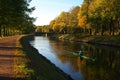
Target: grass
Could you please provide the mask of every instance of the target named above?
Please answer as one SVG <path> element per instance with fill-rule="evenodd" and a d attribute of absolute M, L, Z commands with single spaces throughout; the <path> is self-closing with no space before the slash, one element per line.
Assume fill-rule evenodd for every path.
<path fill-rule="evenodd" d="M 21 44 L 19 42 L 19 40 L 16 46 L 17 47 L 19 48 L 16 50 L 16 51 L 14 59 L 14 73 L 15 79 L 13 80 L 32 80 L 30 78 L 31 74 L 35 73 L 34 72 L 32 69 L 28 68 L 27 64 L 29 61 L 29 59 L 25 53 L 22 49 L 23 48 Z M 21 36 L 17 39 L 20 40 Z"/>
<path fill-rule="evenodd" d="M 29 80 L 73 80 L 69 77 L 71 76 L 66 75 L 64 72 L 57 68 L 57 67 L 44 57 L 38 53 L 38 51 L 29 44 L 29 40 L 33 39 L 33 36 L 23 36 L 20 40 L 22 46 L 21 48 L 25 55 L 29 60 L 27 63 L 27 69 L 26 66 L 23 64 L 20 65 L 20 69 L 23 70 L 27 71 L 27 74 L 29 74 L 29 77 L 26 78 L 29 78 Z"/>
<path fill-rule="evenodd" d="M 18 53 L 20 54 L 15 55 L 19 57 L 15 57 L 14 60 L 14 70 L 16 79 L 21 79 L 19 78 L 23 79 L 27 80 L 27 79 L 31 77 L 29 76 L 35 72 L 31 69 L 29 68 L 28 68 L 27 64 L 29 61 L 27 57 L 24 52 L 20 49 L 18 49 L 17 52 Z"/>

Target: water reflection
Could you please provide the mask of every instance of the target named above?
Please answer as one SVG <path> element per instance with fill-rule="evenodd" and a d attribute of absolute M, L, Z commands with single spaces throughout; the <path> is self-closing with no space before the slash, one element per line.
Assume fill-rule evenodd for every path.
<path fill-rule="evenodd" d="M 120 72 L 120 54 L 120 50 L 118 48 L 108 47 L 104 46 L 94 45 L 79 43 L 73 43 L 57 41 L 50 39 L 49 39 L 45 37 L 35 37 L 35 40 L 30 42 L 32 43 L 31 44 L 39 50 L 40 54 L 44 55 L 46 57 L 57 66 L 71 76 L 73 79 L 78 80 L 120 80 L 120 76 L 119 78 Z M 89 57 L 97 59 L 95 61 L 85 60 L 84 59 L 82 60 L 78 57 L 73 56 L 71 53 L 72 52 L 78 52 L 80 50 L 84 50 L 84 55 Z"/>

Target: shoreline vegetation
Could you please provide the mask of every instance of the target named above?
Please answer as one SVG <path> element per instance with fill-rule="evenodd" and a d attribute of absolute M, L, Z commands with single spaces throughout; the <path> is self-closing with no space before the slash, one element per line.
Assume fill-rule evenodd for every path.
<path fill-rule="evenodd" d="M 71 77 L 58 68 L 52 63 L 43 56 L 39 54 L 38 50 L 32 47 L 29 42 L 30 40 L 34 39 L 34 36 L 33 35 L 30 35 L 26 36 L 22 36 L 20 39 L 21 49 L 25 54 L 28 59 L 29 59 L 27 63 L 27 64 L 28 69 L 31 69 L 27 71 L 29 72 L 28 78 L 27 76 L 27 79 L 32 80 L 73 80 Z"/>
<path fill-rule="evenodd" d="M 102 45 L 114 47 L 120 47 L 120 36 L 98 36 L 86 35 L 82 35 L 76 34 L 78 35 L 68 34 L 61 34 L 63 35 L 59 35 L 56 37 L 60 40 L 66 41 L 77 42 L 82 42 L 91 44 Z"/>

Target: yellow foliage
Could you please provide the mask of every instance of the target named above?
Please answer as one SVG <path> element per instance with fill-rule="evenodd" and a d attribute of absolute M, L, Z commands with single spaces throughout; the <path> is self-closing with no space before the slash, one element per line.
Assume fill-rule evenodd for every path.
<path fill-rule="evenodd" d="M 86 16 L 82 16 L 80 20 L 79 18 L 78 26 L 83 27 L 85 26 L 87 18 Z"/>

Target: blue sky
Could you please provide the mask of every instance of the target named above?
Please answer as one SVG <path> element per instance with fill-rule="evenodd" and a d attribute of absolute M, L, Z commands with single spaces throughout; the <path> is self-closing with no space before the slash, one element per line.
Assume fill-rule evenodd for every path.
<path fill-rule="evenodd" d="M 34 24 L 37 25 L 48 25 L 50 21 L 54 19 L 56 17 L 63 11 L 69 11 L 70 9 L 71 8 L 75 6 L 77 6 L 81 5 L 83 0 L 32 0 L 30 4 L 31 8 L 33 6 L 36 8 L 30 16 L 35 17 L 36 18 L 37 16 L 37 19 Z"/>

